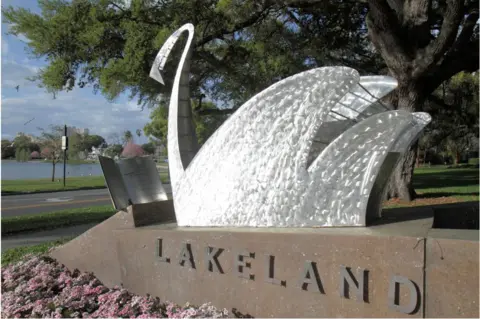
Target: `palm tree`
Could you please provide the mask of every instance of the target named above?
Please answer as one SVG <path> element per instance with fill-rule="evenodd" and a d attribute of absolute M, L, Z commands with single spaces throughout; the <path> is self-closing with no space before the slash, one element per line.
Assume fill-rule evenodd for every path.
<path fill-rule="evenodd" d="M 133 140 L 133 135 L 130 130 L 126 130 L 124 133 L 124 144 L 126 144 L 131 141 Z"/>

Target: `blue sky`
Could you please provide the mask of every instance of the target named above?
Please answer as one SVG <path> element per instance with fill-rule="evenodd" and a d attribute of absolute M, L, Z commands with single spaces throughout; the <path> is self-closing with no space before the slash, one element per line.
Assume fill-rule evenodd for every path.
<path fill-rule="evenodd" d="M 146 137 L 138 138 L 135 134 L 136 129 L 143 129 L 144 125 L 149 122 L 150 109 L 141 110 L 138 106 L 136 100 L 129 101 L 126 94 L 120 97 L 113 103 L 108 102 L 101 94 L 94 94 L 91 87 L 76 88 L 72 91 L 59 93 L 55 99 L 42 88 L 38 88 L 36 83 L 30 81 L 25 78 L 34 75 L 46 62 L 39 60 L 32 60 L 26 52 L 25 38 L 5 34 L 8 30 L 8 25 L 2 22 L 1 39 L 1 131 L 2 139 L 12 139 L 19 132 L 24 132 L 28 134 L 39 135 L 38 127 L 47 128 L 50 124 L 74 126 L 81 128 L 90 128 L 90 134 L 98 134 L 102 136 L 108 141 L 111 134 L 118 133 L 128 130 L 133 132 L 136 143 L 144 143 L 148 141 Z M 36 0 L 2 0 L 2 6 L 12 5 L 27 8 L 35 12 L 39 12 Z M 23 125 L 32 118 L 36 118 L 28 124 Z M 14 88 L 18 85 L 20 86 L 19 91 Z"/>

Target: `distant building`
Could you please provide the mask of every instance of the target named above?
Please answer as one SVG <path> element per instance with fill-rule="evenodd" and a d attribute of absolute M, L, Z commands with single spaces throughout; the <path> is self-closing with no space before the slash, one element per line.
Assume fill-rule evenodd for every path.
<path fill-rule="evenodd" d="M 89 129 L 87 128 L 76 128 L 75 126 L 69 127 L 67 125 L 67 136 L 71 136 L 75 134 L 86 135 L 90 134 L 89 133 Z"/>

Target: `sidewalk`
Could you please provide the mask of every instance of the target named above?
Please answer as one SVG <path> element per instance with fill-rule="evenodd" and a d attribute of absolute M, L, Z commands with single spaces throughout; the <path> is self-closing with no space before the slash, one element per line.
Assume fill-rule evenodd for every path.
<path fill-rule="evenodd" d="M 7 249 L 19 247 L 24 246 L 28 246 L 41 244 L 45 242 L 54 241 L 62 238 L 75 236 L 75 237 L 83 233 L 99 223 L 92 223 L 90 224 L 80 225 L 44 231 L 34 232 L 23 234 L 19 234 L 8 236 L 2 236 L 1 243 L 1 250 L 3 251 Z"/>

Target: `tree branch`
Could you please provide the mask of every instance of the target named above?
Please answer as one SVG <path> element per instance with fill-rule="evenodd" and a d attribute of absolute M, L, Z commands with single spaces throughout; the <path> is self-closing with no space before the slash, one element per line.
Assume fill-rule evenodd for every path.
<path fill-rule="evenodd" d="M 466 17 L 464 22 L 462 28 L 461 32 L 454 44 L 452 50 L 450 50 L 451 52 L 461 50 L 470 40 L 474 31 L 476 25 L 479 18 L 479 13 L 478 8 L 475 8 L 473 12 L 472 12 Z"/>
<path fill-rule="evenodd" d="M 451 47 L 454 42 L 457 35 L 460 23 L 464 13 L 464 1 L 454 0 L 447 0 L 447 8 L 444 16 L 440 33 L 436 39 L 434 40 L 422 50 L 417 51 L 414 63 L 415 69 L 416 70 L 414 76 L 424 73 L 427 69 L 435 66 L 438 61 L 442 58 L 449 47 Z"/>
<path fill-rule="evenodd" d="M 405 68 L 409 65 L 411 58 L 408 53 L 408 49 L 403 40 L 402 37 L 400 22 L 397 15 L 391 7 L 383 0 L 369 0 L 369 12 L 367 16 L 367 26 L 369 30 L 369 34 L 372 41 L 376 48 L 384 59 L 387 65 L 397 78 L 400 78 L 405 73 Z"/>
<path fill-rule="evenodd" d="M 269 9 L 272 5 L 270 0 L 267 0 L 263 5 L 261 10 L 252 15 L 250 18 L 242 22 L 235 24 L 230 30 L 226 29 L 221 29 L 211 35 L 207 36 L 200 40 L 195 42 L 195 47 L 199 47 L 215 39 L 223 36 L 228 34 L 232 34 L 245 28 L 253 24 L 262 19 L 269 13 Z"/>
<path fill-rule="evenodd" d="M 456 74 L 462 71 L 473 72 L 477 71 L 479 68 L 479 40 L 477 39 L 468 43 L 447 55 L 439 66 L 425 79 L 426 85 L 425 90 L 432 92 L 445 81 L 449 79 Z"/>
<path fill-rule="evenodd" d="M 430 15 L 432 0 L 406 0 L 403 7 L 404 7 L 403 26 L 406 27 L 411 44 L 415 49 L 427 46 L 431 41 L 432 37 L 430 27 Z"/>

